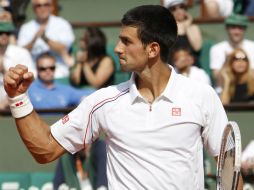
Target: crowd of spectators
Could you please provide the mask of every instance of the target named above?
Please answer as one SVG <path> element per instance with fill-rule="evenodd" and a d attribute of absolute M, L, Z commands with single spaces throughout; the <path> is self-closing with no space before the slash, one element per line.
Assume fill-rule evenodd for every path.
<path fill-rule="evenodd" d="M 15 1 L 1 0 L 0 3 L 0 109 L 7 109 L 6 95 L 3 89 L 3 75 L 9 68 L 18 64 L 24 64 L 34 73 L 36 78 L 29 91 L 29 95 L 36 109 L 43 108 L 64 108 L 78 104 L 82 98 L 97 89 L 114 84 L 115 64 L 113 60 L 107 53 L 107 38 L 101 29 L 94 27 L 90 27 L 84 30 L 84 35 L 79 41 L 79 46 L 77 51 L 75 52 L 73 47 L 75 39 L 74 31 L 70 23 L 65 19 L 59 16 L 53 15 L 52 0 L 32 0 L 31 2 L 34 15 L 34 20 L 23 23 L 20 27 L 16 22 L 11 4 Z M 254 16 L 254 0 L 249 0 L 242 1 L 236 0 L 206 0 L 202 1 L 204 7 L 208 18 L 224 18 L 225 30 L 228 38 L 213 45 L 210 50 L 209 57 L 209 66 L 212 73 L 211 78 L 198 61 L 203 42 L 202 32 L 199 25 L 193 23 L 193 17 L 188 11 L 188 5 L 186 0 L 164 0 L 162 4 L 174 15 L 178 25 L 178 39 L 174 47 L 173 53 L 170 57 L 170 63 L 175 67 L 177 72 L 186 76 L 206 83 L 213 86 L 221 98 L 222 103 L 225 105 L 236 102 L 254 102 L 254 39 L 245 39 L 245 33 L 249 25 L 247 16 Z M 69 83 L 64 85 L 57 82 L 57 79 L 66 79 L 68 77 Z M 48 99 L 49 96 L 54 97 L 54 99 Z M 244 168 L 248 168 L 245 163 Z"/>

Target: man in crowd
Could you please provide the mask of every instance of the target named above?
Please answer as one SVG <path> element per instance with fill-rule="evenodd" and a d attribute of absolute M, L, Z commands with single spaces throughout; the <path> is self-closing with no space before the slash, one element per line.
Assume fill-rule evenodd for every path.
<path fill-rule="evenodd" d="M 18 45 L 27 48 L 31 53 L 35 62 L 37 56 L 46 51 L 51 51 L 55 55 L 57 64 L 56 63 L 56 68 L 55 77 L 60 78 L 69 77 L 69 67 L 72 67 L 73 62 L 66 61 L 68 58 L 71 47 L 74 40 L 74 34 L 71 25 L 64 19 L 60 17 L 52 15 L 52 0 L 32 0 L 32 5 L 34 13 L 36 18 L 21 26 L 18 38 Z"/>
<path fill-rule="evenodd" d="M 7 105 L 6 103 L 7 101 L 6 92 L 5 94 L 2 88 L 3 88 L 3 76 L 6 71 L 11 67 L 13 67 L 17 65 L 17 64 L 21 64 L 26 65 L 29 69 L 29 71 L 34 72 L 32 73 L 36 74 L 35 70 L 30 53 L 25 49 L 15 45 L 11 43 L 10 38 L 10 37 L 13 33 L 15 28 L 12 22 L 4 21 L 0 20 L 0 92 L 1 90 L 0 97 L 0 109 L 5 109 Z"/>
<path fill-rule="evenodd" d="M 63 108 L 67 108 L 79 104 L 83 97 L 88 95 L 95 90 L 89 89 L 77 89 L 68 85 L 59 83 L 55 81 L 54 76 L 55 71 L 56 67 L 56 61 L 54 56 L 49 52 L 45 52 L 38 56 L 36 62 L 36 66 L 38 77 L 32 84 L 28 90 L 29 96 L 33 105 L 37 109 L 42 109 Z"/>
<path fill-rule="evenodd" d="M 209 75 L 202 69 L 194 65 L 195 59 L 190 49 L 186 47 L 176 47 L 173 52 L 173 57 L 172 55 L 173 61 L 172 65 L 173 64 L 178 73 L 182 74 L 194 80 L 196 80 L 200 82 L 203 82 L 209 85 L 211 85 L 211 83 Z"/>

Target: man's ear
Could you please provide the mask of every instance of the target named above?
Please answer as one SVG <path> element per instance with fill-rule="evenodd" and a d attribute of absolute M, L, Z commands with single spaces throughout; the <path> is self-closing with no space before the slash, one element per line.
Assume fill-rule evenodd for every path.
<path fill-rule="evenodd" d="M 160 46 L 157 42 L 153 42 L 149 44 L 148 50 L 148 54 L 149 58 L 153 58 L 158 56 L 160 53 Z"/>

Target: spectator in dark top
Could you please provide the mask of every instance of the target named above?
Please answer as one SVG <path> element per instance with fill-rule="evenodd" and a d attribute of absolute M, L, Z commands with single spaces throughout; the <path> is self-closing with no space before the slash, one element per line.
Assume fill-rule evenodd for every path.
<path fill-rule="evenodd" d="M 193 19 L 192 14 L 188 13 L 188 9 L 187 4 L 185 0 L 164 0 L 164 6 L 172 13 L 175 18 L 177 22 L 178 30 L 178 37 L 176 42 L 175 47 L 185 47 L 190 48 L 192 52 L 196 59 L 194 60 L 198 60 L 197 57 L 199 56 L 199 52 L 202 46 L 202 37 L 200 29 L 198 25 L 194 24 L 193 23 Z M 196 61 L 194 64 L 197 66 L 200 64 Z M 172 54 L 171 57 L 172 59 Z"/>
<path fill-rule="evenodd" d="M 247 102 L 254 101 L 254 80 L 253 73 L 250 68 L 250 63 L 246 53 L 243 49 L 237 48 L 228 56 L 226 61 L 223 67 L 220 72 L 220 76 L 222 77 L 223 84 L 221 96 L 221 100 L 224 105 L 234 102 Z"/>
<path fill-rule="evenodd" d="M 85 32 L 83 37 L 80 42 L 80 48 L 77 53 L 76 60 L 76 64 L 73 69 L 71 75 L 71 81 L 74 86 L 90 86 L 98 89 L 99 88 L 108 86 L 113 84 L 114 80 L 114 72 L 115 68 L 114 63 L 111 57 L 107 56 L 106 51 L 106 38 L 103 32 L 98 28 L 93 27 L 89 27 Z"/>

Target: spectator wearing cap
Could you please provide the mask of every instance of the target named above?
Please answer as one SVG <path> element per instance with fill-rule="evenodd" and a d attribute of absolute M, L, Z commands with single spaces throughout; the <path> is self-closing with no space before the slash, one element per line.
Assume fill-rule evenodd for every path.
<path fill-rule="evenodd" d="M 69 68 L 75 63 L 69 60 L 70 56 L 69 52 L 75 39 L 74 33 L 71 24 L 66 20 L 60 16 L 56 16 L 52 14 L 53 8 L 53 0 L 32 0 L 32 8 L 36 18 L 22 25 L 20 29 L 17 42 L 19 46 L 25 47 L 31 52 L 34 62 L 36 62 L 36 58 L 42 53 L 50 51 L 56 58 L 56 65 L 55 78 L 64 78 L 69 77 Z"/>
<path fill-rule="evenodd" d="M 174 16 L 177 22 L 178 30 L 178 39 L 176 43 L 175 47 L 183 47 L 191 49 L 193 54 L 197 55 L 202 46 L 202 37 L 200 29 L 198 25 L 194 24 L 193 23 L 193 19 L 192 15 L 188 13 L 188 8 L 185 0 L 164 0 L 163 3 L 164 7 L 168 8 L 168 9 Z"/>
<path fill-rule="evenodd" d="M 2 21 L 0 21 L 0 85 L 2 89 L 3 75 L 10 67 L 14 67 L 18 64 L 22 64 L 26 65 L 29 69 L 31 71 L 35 73 L 35 68 L 34 68 L 31 56 L 28 50 L 10 43 L 10 36 L 14 31 L 15 28 L 12 22 Z M 5 102 L 6 94 L 1 92 L 1 93 L 0 101 L 1 107 L 6 107 L 1 103 Z"/>
<path fill-rule="evenodd" d="M 229 55 L 234 49 L 239 48 L 243 49 L 246 53 L 249 59 L 252 71 L 254 68 L 254 42 L 245 38 L 245 34 L 248 26 L 248 20 L 246 16 L 235 14 L 231 15 L 225 19 L 225 27 L 227 34 L 227 39 L 212 46 L 210 50 L 210 69 L 212 70 L 212 74 L 218 93 L 220 93 L 220 89 L 221 83 L 219 73 L 220 70 L 224 64 L 226 60 L 227 55 Z"/>

